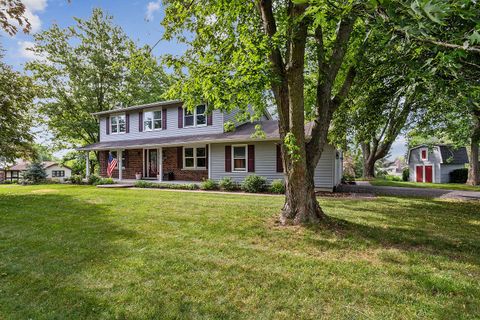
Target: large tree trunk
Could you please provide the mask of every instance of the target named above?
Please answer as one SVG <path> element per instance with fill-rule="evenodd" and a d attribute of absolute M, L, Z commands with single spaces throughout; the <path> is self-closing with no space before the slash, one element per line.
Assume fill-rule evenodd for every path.
<path fill-rule="evenodd" d="M 470 154 L 469 161 L 469 167 L 467 183 L 469 185 L 476 185 L 480 184 L 479 160 L 479 155 L 480 133 L 480 111 L 478 117 L 475 113 L 473 119 L 475 123 L 474 126 L 471 138 Z"/>
<path fill-rule="evenodd" d="M 286 170 L 285 178 L 286 188 L 285 203 L 281 213 L 281 224 L 287 224 L 289 223 L 298 224 L 319 223 L 325 216 L 318 203 L 315 192 L 314 177 L 314 168 L 312 171 L 308 169 L 304 158 L 292 164 L 290 168 Z M 284 153 L 283 154 L 284 159 L 289 156 Z"/>
<path fill-rule="evenodd" d="M 375 163 L 374 159 L 368 158 L 370 159 L 364 159 L 363 164 L 363 178 L 370 180 L 375 178 Z"/>

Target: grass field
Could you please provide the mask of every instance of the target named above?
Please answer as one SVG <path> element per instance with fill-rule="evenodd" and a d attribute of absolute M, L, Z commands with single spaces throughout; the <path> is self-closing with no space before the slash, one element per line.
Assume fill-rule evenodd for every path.
<path fill-rule="evenodd" d="M 372 185 L 379 186 L 405 187 L 422 188 L 429 188 L 440 189 L 455 190 L 472 191 L 476 191 L 480 192 L 480 186 L 472 186 L 464 184 L 460 184 L 450 183 L 446 184 L 428 183 L 407 182 L 399 181 L 392 181 L 381 179 L 374 179 L 376 180 L 369 181 Z"/>
<path fill-rule="evenodd" d="M 276 220 L 283 197 L 227 195 L 149 190 L 98 189 L 86 186 L 43 185 L 39 186 L 0 186 L 0 319 L 236 319 L 240 318 L 259 319 L 327 318 L 332 319 L 478 319 L 480 312 L 480 203 L 398 198 L 354 199 L 320 199 L 321 205 L 332 220 L 329 230 L 316 227 L 279 227 Z"/>

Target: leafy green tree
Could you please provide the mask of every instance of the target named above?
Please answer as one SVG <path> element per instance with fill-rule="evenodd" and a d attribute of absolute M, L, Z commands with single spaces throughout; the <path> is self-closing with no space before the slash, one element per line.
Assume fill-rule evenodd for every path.
<path fill-rule="evenodd" d="M 111 16 L 106 15 L 99 9 L 94 9 L 91 17 L 87 20 L 75 18 L 76 25 L 62 30 L 56 23 L 49 29 L 35 35 L 35 45 L 32 50 L 41 58 L 27 64 L 27 69 L 31 71 L 36 81 L 42 88 L 41 99 L 38 104 L 40 113 L 44 115 L 46 123 L 54 136 L 54 141 L 61 146 L 71 147 L 99 142 L 99 131 L 97 119 L 91 113 L 113 109 L 119 106 L 157 101 L 168 87 L 169 83 L 168 77 L 151 53 L 151 47 L 137 47 L 133 41 L 129 39 L 120 27 L 114 25 Z"/>
<path fill-rule="evenodd" d="M 42 163 L 38 161 L 33 162 L 27 166 L 26 171 L 25 170 L 22 174 L 23 181 L 27 183 L 37 184 L 42 182 L 47 178 L 47 174 L 44 167 Z"/>
<path fill-rule="evenodd" d="M 33 119 L 32 111 L 33 107 L 33 102 L 36 92 L 35 87 L 29 77 L 15 71 L 0 60 L 0 156 L 4 162 L 9 163 L 20 157 L 29 157 L 32 151 L 31 145 L 34 138 L 30 130 Z M 0 51 L 0 59 L 2 58 Z"/>
<path fill-rule="evenodd" d="M 28 33 L 31 29 L 31 24 L 25 16 L 26 7 L 24 3 L 20 0 L 0 0 L 0 28 L 2 29 L 11 36 L 15 35 L 18 31 L 18 27 L 21 27 L 24 33 Z"/>
<path fill-rule="evenodd" d="M 210 108 L 228 109 L 252 107 L 258 116 L 269 102 L 275 106 L 278 115 L 286 184 L 286 198 L 281 217 L 282 223 L 303 223 L 318 222 L 325 217 L 316 199 L 313 178 L 314 170 L 322 154 L 333 114 L 347 96 L 354 78 L 357 56 L 367 29 L 367 16 L 374 14 L 374 6 L 365 5 L 363 1 L 336 2 L 322 1 L 273 1 L 269 0 L 249 1 L 196 1 L 166 0 L 165 5 L 166 14 L 163 24 L 166 29 L 165 38 L 169 40 L 174 38 L 187 44 L 186 53 L 180 57 L 167 57 L 167 61 L 174 67 L 178 79 L 169 94 L 183 99 L 187 107 L 192 107 L 200 101 L 208 101 Z M 313 127 L 310 140 L 305 137 L 305 119 L 313 119 Z"/>

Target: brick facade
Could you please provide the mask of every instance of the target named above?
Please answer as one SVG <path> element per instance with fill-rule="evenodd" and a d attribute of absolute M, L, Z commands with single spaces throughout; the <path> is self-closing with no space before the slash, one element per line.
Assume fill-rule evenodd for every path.
<path fill-rule="evenodd" d="M 143 167 L 142 149 L 133 149 L 131 150 L 125 150 L 126 156 L 126 164 L 124 164 L 125 169 L 122 175 L 123 179 L 135 179 L 136 172 L 142 173 Z M 103 177 L 107 177 L 108 155 L 108 151 L 101 151 L 99 155 L 100 161 L 100 175 Z M 113 171 L 112 176 L 114 178 L 118 178 L 118 168 Z"/>
<path fill-rule="evenodd" d="M 208 170 L 186 170 L 178 167 L 178 163 L 177 148 L 175 147 L 168 148 L 163 148 L 163 155 L 164 159 L 163 164 L 163 173 L 174 172 L 174 180 L 193 181 L 201 181 L 208 178 Z"/>
<path fill-rule="evenodd" d="M 201 181 L 208 178 L 208 170 L 186 170 L 178 167 L 177 147 L 171 147 L 169 148 L 163 148 L 163 173 L 173 172 L 175 180 L 190 181 Z M 135 172 L 143 172 L 143 164 L 142 149 L 133 149 L 131 150 L 125 150 L 126 154 L 126 165 L 122 175 L 123 179 L 135 179 Z M 100 163 L 100 175 L 103 177 L 107 177 L 108 156 L 108 151 L 102 151 L 99 153 Z M 118 178 L 118 169 L 115 169 L 112 174 L 112 178 Z"/>

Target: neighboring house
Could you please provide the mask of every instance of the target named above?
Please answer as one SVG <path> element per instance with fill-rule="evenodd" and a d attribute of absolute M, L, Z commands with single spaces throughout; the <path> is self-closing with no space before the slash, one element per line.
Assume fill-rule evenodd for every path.
<path fill-rule="evenodd" d="M 205 179 L 219 180 L 228 176 L 240 183 L 249 175 L 254 174 L 265 177 L 269 182 L 275 179 L 283 179 L 283 171 L 279 145 L 280 141 L 277 122 L 267 113 L 258 121 L 254 123 L 247 122 L 239 123 L 235 120 L 237 111 L 227 113 L 214 109 L 211 114 L 207 114 L 206 105 L 198 105 L 192 113 L 182 108 L 182 101 L 166 101 L 115 110 L 95 113 L 100 122 L 100 142 L 83 147 L 77 150 L 99 152 L 101 176 L 106 176 L 109 153 L 118 160 L 118 164 L 112 175 L 116 180 L 135 179 L 137 175 L 144 179 L 163 181 L 169 180 L 188 181 L 201 181 Z M 341 152 L 327 144 L 315 172 L 315 184 L 317 188 L 331 190 L 340 183 L 342 172 Z M 228 120 L 234 122 L 235 130 L 226 133 L 223 126 Z M 263 137 L 253 137 L 256 125 L 260 125 L 265 133 Z M 311 125 L 306 125 L 306 135 L 310 135 Z M 89 170 L 87 162 L 87 175 Z"/>
<path fill-rule="evenodd" d="M 4 168 L 0 168 L 0 182 L 4 181 L 5 179 L 5 170 Z"/>
<path fill-rule="evenodd" d="M 385 163 L 383 168 L 381 169 L 383 170 L 389 175 L 398 176 L 402 176 L 403 170 L 406 166 L 403 160 L 399 158 L 398 158 L 393 161 L 389 161 Z"/>
<path fill-rule="evenodd" d="M 455 148 L 448 145 L 435 145 L 430 147 L 426 145 L 422 145 L 409 149 L 407 158 L 409 166 L 410 176 L 410 181 L 415 182 L 449 183 L 450 181 L 449 173 L 456 169 L 465 168 L 465 166 L 468 162 L 468 155 L 465 147 Z"/>
<path fill-rule="evenodd" d="M 47 175 L 47 179 L 58 179 L 61 181 L 63 181 L 71 176 L 71 169 L 56 162 L 50 161 L 46 161 L 42 163 L 45 169 Z M 18 181 L 21 177 L 22 172 L 26 170 L 29 162 L 24 161 L 20 161 L 16 163 L 16 164 L 5 169 L 5 180 Z"/>

